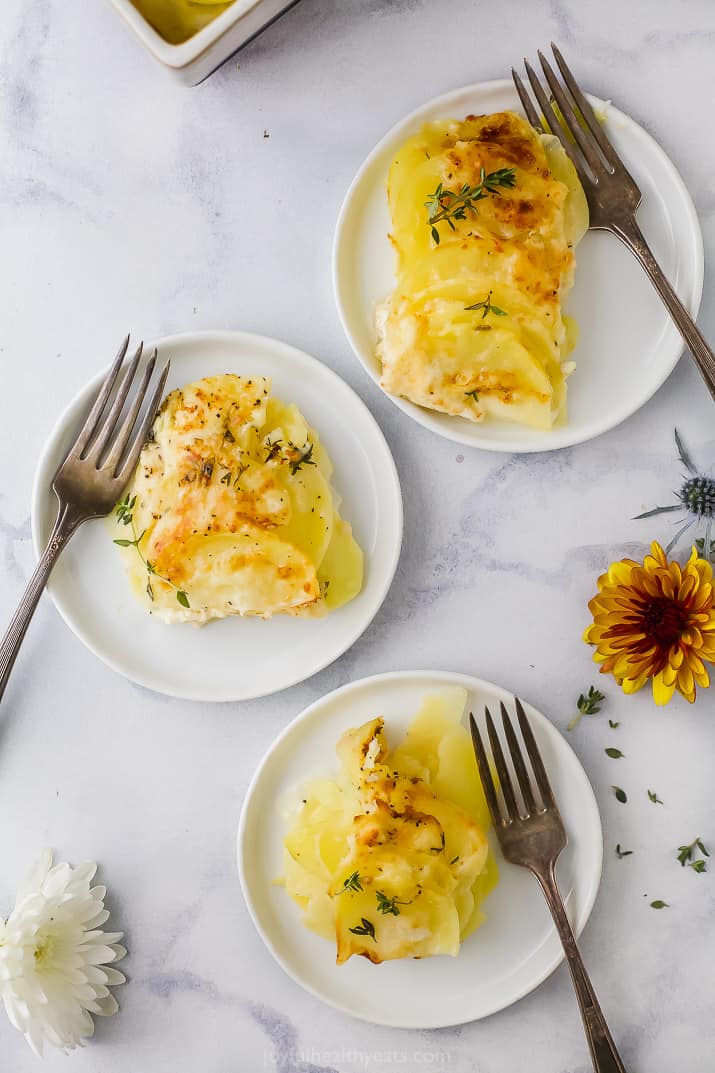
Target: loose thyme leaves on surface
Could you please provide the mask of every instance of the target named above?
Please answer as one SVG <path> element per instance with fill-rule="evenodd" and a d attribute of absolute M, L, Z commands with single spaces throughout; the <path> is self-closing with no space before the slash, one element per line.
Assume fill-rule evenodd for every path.
<path fill-rule="evenodd" d="M 612 721 L 614 720 L 609 719 L 609 726 L 611 729 L 615 729 L 619 727 L 620 726 L 620 722 Z"/>
<path fill-rule="evenodd" d="M 620 750 L 613 747 L 609 747 L 604 750 L 607 756 L 613 759 L 624 758 L 625 754 Z"/>
<path fill-rule="evenodd" d="M 177 600 L 180 605 L 188 609 L 190 605 L 187 593 L 165 577 L 157 573 L 153 564 L 144 555 L 139 545 L 145 534 L 146 530 L 137 536 L 134 520 L 133 513 L 136 502 L 136 494 L 130 499 L 127 493 L 118 503 L 116 509 L 116 517 L 118 522 L 124 525 L 130 525 L 133 539 L 116 539 L 112 542 L 123 548 L 134 547 L 146 569 L 148 578 L 146 588 L 147 595 L 153 601 L 155 596 L 150 578 L 155 577 L 159 580 L 175 590 Z"/>
<path fill-rule="evenodd" d="M 620 843 L 616 845 L 615 851 L 618 858 L 621 859 L 625 857 L 633 854 L 633 851 L 627 850 L 622 849 Z"/>
<path fill-rule="evenodd" d="M 657 909 L 661 909 L 669 907 L 669 903 L 666 902 L 660 899 L 656 899 L 650 903 L 650 907 Z"/>
<path fill-rule="evenodd" d="M 353 871 L 344 881 L 342 888 L 338 893 L 342 893 L 347 890 L 358 891 L 362 891 L 363 889 L 359 873 L 358 871 Z"/>
<path fill-rule="evenodd" d="M 481 167 L 479 183 L 473 186 L 465 182 L 458 191 L 448 190 L 440 183 L 424 204 L 427 209 L 427 223 L 430 228 L 432 237 L 436 245 L 440 244 L 439 223 L 446 222 L 452 231 L 456 230 L 454 221 L 466 219 L 467 214 L 476 215 L 476 203 L 491 194 L 498 196 L 500 188 L 513 188 L 516 181 L 516 173 L 514 168 L 502 168 L 488 174 Z"/>
<path fill-rule="evenodd" d="M 660 799 L 655 791 L 647 790 L 649 800 L 653 803 L 663 804 L 663 801 Z"/>
<path fill-rule="evenodd" d="M 707 869 L 706 863 L 704 859 L 695 859 L 695 854 L 699 851 L 702 857 L 710 857 L 709 852 L 700 838 L 696 838 L 692 843 L 678 847 L 677 859 L 682 867 L 688 866 L 698 873 L 704 873 Z"/>
<path fill-rule="evenodd" d="M 490 290 L 487 296 L 484 300 L 465 307 L 465 311 L 482 311 L 482 319 L 484 319 L 491 313 L 497 316 L 508 316 L 507 312 L 492 303 L 491 298 L 493 292 Z"/>
<path fill-rule="evenodd" d="M 571 721 L 567 726 L 567 730 L 570 731 L 578 725 L 584 715 L 593 715 L 599 712 L 602 704 L 605 699 L 605 695 L 591 685 L 585 694 L 580 694 L 577 703 L 578 714 Z"/>
<path fill-rule="evenodd" d="M 627 801 L 627 796 L 625 791 L 621 788 L 617 786 L 613 785 L 612 789 L 616 798 L 620 803 L 625 804 Z"/>
<path fill-rule="evenodd" d="M 348 929 L 350 932 L 359 935 L 369 936 L 375 941 L 375 929 L 373 924 L 367 919 L 363 917 L 360 924 Z"/>

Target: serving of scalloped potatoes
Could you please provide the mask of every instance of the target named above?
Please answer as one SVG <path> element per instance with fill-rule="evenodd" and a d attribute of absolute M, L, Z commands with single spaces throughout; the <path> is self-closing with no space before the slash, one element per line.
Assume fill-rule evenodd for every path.
<path fill-rule="evenodd" d="M 461 942 L 485 920 L 481 905 L 498 880 L 497 868 L 486 837 L 489 819 L 469 735 L 461 722 L 467 698 L 465 689 L 453 686 L 427 697 L 402 742 L 392 749 L 387 744 L 383 719 L 376 718 L 343 734 L 337 745 L 339 767 L 336 776 L 314 779 L 301 792 L 301 801 L 285 840 L 284 884 L 291 897 L 300 905 L 305 926 L 336 943 L 338 965 L 357 954 L 377 963 L 393 959 L 458 954 Z"/>
<path fill-rule="evenodd" d="M 562 303 L 574 280 L 574 248 L 588 227 L 588 206 L 574 167 L 556 137 L 539 134 L 515 112 L 428 123 L 399 149 L 388 175 L 388 200 L 392 223 L 390 238 L 396 253 L 396 286 L 389 298 L 377 309 L 378 345 L 382 385 L 387 391 L 427 408 L 479 423 L 487 418 L 518 422 L 534 428 L 548 429 L 565 417 L 566 379 L 575 366 L 567 359 L 575 340 L 575 328 L 562 313 Z"/>
<path fill-rule="evenodd" d="M 321 615 L 351 600 L 362 589 L 363 555 L 339 509 L 339 499 L 330 482 L 332 466 L 324 447 L 297 407 L 271 396 L 271 379 L 227 374 L 202 379 L 170 393 L 163 403 L 130 487 L 117 509 L 117 543 L 122 547 L 133 585 L 150 611 L 166 622 L 187 621 L 201 623 L 233 615 Z"/>

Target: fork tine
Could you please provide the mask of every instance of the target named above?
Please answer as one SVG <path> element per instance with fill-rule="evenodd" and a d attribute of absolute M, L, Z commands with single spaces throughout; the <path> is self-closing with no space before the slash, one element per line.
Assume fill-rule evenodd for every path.
<path fill-rule="evenodd" d="M 511 71 L 514 84 L 528 121 L 533 128 L 543 134 L 543 130 L 540 118 L 533 104 L 526 88 L 516 70 L 512 67 Z"/>
<path fill-rule="evenodd" d="M 495 726 L 488 708 L 485 706 L 487 729 L 498 778 L 500 782 L 509 820 L 517 820 L 520 816 L 509 771 Z"/>
<path fill-rule="evenodd" d="M 552 42 L 551 47 L 560 72 L 586 123 L 605 157 L 613 167 L 623 167 L 622 161 L 610 141 L 602 125 L 598 120 L 588 99 L 581 90 L 558 47 Z"/>
<path fill-rule="evenodd" d="M 163 369 L 158 382 L 148 404 L 147 409 L 138 429 L 135 433 L 132 444 L 126 459 L 116 476 L 118 481 L 127 481 L 137 464 L 140 453 L 145 443 L 150 426 L 155 418 L 161 402 L 170 367 L 170 361 L 167 361 Z"/>
<path fill-rule="evenodd" d="M 560 108 L 564 123 L 575 140 L 595 177 L 602 175 L 607 168 L 599 153 L 590 134 L 585 131 L 578 118 L 571 102 L 563 89 L 550 64 L 542 52 L 538 50 L 538 55 L 545 78 Z"/>
<path fill-rule="evenodd" d="M 106 461 L 105 466 L 114 472 L 118 467 L 127 445 L 132 430 L 137 418 L 156 364 L 157 350 L 155 349 L 145 368 L 141 383 L 132 404 L 121 425 Z"/>
<path fill-rule="evenodd" d="M 524 59 L 526 72 L 533 91 L 541 108 L 542 113 L 550 131 L 558 138 L 577 171 L 582 183 L 590 181 L 586 173 L 581 160 L 575 151 L 564 130 L 559 122 L 539 79 L 528 61 Z"/>
<path fill-rule="evenodd" d="M 516 711 L 522 735 L 531 763 L 544 807 L 549 808 L 556 808 L 555 800 L 543 762 L 531 728 L 519 698 L 515 698 Z"/>
<path fill-rule="evenodd" d="M 98 393 L 94 403 L 72 449 L 73 453 L 81 454 L 89 441 L 94 434 L 103 410 L 109 397 L 126 354 L 131 336 L 127 334 L 107 375 Z"/>
<path fill-rule="evenodd" d="M 523 757 L 521 749 L 510 718 L 505 705 L 501 702 L 500 707 L 504 729 L 515 770 L 518 784 L 528 815 L 534 815 L 537 810 L 530 779 Z"/>
<path fill-rule="evenodd" d="M 116 425 L 131 387 L 143 350 L 143 343 L 140 343 L 124 373 L 115 398 L 109 411 L 97 433 L 96 437 L 80 458 L 91 457 L 96 460 L 98 468 L 102 457 L 110 442 Z"/>
<path fill-rule="evenodd" d="M 492 821 L 495 827 L 499 826 L 503 823 L 496 790 L 480 733 L 474 716 L 470 711 L 469 721 L 473 744 L 482 785 Z"/>

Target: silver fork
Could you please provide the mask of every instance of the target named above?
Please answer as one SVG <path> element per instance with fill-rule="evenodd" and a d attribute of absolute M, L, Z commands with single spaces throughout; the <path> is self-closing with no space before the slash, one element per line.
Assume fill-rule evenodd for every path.
<path fill-rule="evenodd" d="M 528 868 L 540 883 L 564 949 L 576 992 L 593 1063 L 596 1073 L 625 1073 L 624 1069 L 579 952 L 555 877 L 556 860 L 567 843 L 567 837 L 538 747 L 521 702 L 515 698 L 517 717 L 533 773 L 533 779 L 529 774 L 518 738 L 504 703 L 500 705 L 504 730 L 522 803 L 517 801 L 512 779 L 490 711 L 485 708 L 487 730 L 504 806 L 503 810 L 475 717 L 470 713 L 470 726 L 480 777 L 497 837 L 505 859 L 513 864 Z"/>
<path fill-rule="evenodd" d="M 658 264 L 636 220 L 636 211 L 641 201 L 641 191 L 619 156 L 556 45 L 552 43 L 551 47 L 565 86 L 561 84 L 545 56 L 539 50 L 538 55 L 545 78 L 561 114 L 557 114 L 538 77 L 525 58 L 524 62 L 527 76 L 540 110 L 535 107 L 523 82 L 512 67 L 512 77 L 528 121 L 539 132 L 551 133 L 558 137 L 575 166 L 587 198 L 590 214 L 590 228 L 610 231 L 619 238 L 641 263 L 673 319 L 694 359 L 711 394 L 715 400 L 715 355 Z"/>
<path fill-rule="evenodd" d="M 139 387 L 122 417 L 142 355 L 143 343 L 139 346 L 125 369 L 113 400 L 109 405 L 129 344 L 127 335 L 98 393 L 84 425 L 53 479 L 52 486 L 58 501 L 58 513 L 52 532 L 18 607 L 0 644 L 0 695 L 1 699 L 21 644 L 44 587 L 59 555 L 77 528 L 87 520 L 109 514 L 121 496 L 137 464 L 140 452 L 161 400 L 169 368 L 169 361 L 164 367 L 148 402 L 146 411 L 135 429 L 142 405 L 146 399 L 157 358 L 156 349 L 147 363 Z"/>

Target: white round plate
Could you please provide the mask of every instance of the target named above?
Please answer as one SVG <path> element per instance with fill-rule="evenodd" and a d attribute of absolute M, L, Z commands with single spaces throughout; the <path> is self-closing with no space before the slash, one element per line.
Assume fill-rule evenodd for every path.
<path fill-rule="evenodd" d="M 409 726 L 425 695 L 450 685 L 468 689 L 468 706 L 478 715 L 485 704 L 514 703 L 511 693 L 476 678 L 447 672 L 388 673 L 354 682 L 325 696 L 301 713 L 272 745 L 248 789 L 238 829 L 238 866 L 245 899 L 256 927 L 272 955 L 296 982 L 329 1005 L 368 1022 L 402 1028 L 436 1028 L 464 1023 L 490 1015 L 529 993 L 557 967 L 564 955 L 542 894 L 530 872 L 506 863 L 497 849 L 501 880 L 484 905 L 487 921 L 465 941 L 458 956 L 392 961 L 376 966 L 356 956 L 340 967 L 335 964 L 335 945 L 312 933 L 301 922 L 299 908 L 275 880 L 282 874 L 285 825 L 277 803 L 296 792 L 307 777 L 328 774 L 336 770 L 335 745 L 342 732 L 379 715 L 385 716 L 388 739 L 395 743 Z M 559 884 L 577 934 L 584 927 L 593 906 L 600 880 L 603 848 L 599 812 L 589 780 L 570 746 L 544 716 L 525 704 L 570 838 L 558 864 Z"/>
<path fill-rule="evenodd" d="M 227 372 L 271 376 L 275 396 L 296 403 L 324 442 L 335 466 L 334 484 L 343 501 L 341 513 L 351 524 L 365 555 L 364 590 L 352 601 L 319 621 L 281 616 L 266 621 L 256 618 L 227 618 L 199 628 L 190 624 L 164 624 L 148 614 L 130 588 L 107 521 L 88 521 L 75 535 L 54 569 L 49 588 L 61 615 L 80 639 L 110 667 L 141 685 L 172 696 L 203 701 L 237 701 L 274 693 L 309 677 L 339 657 L 358 639 L 376 614 L 390 586 L 398 561 L 402 532 L 402 504 L 398 477 L 390 451 L 374 418 L 352 389 L 321 362 L 282 342 L 248 333 L 215 331 L 175 335 L 156 341 L 160 360 L 172 359 L 167 391 L 206 376 Z M 52 434 L 38 466 L 33 493 L 33 540 L 38 555 L 44 546 L 56 514 L 56 501 L 49 487 L 56 468 L 75 437 L 104 374 L 99 374 L 69 405 Z"/>
<path fill-rule="evenodd" d="M 579 324 L 579 341 L 573 356 L 578 368 L 568 380 L 568 423 L 549 431 L 533 430 L 509 423 L 487 422 L 480 424 L 430 411 L 391 395 L 396 405 L 421 425 L 455 442 L 494 451 L 525 452 L 552 450 L 588 440 L 618 425 L 646 402 L 671 373 L 683 348 L 681 339 L 640 265 L 614 236 L 590 230 L 578 246 L 575 284 L 566 305 Z M 467 86 L 428 102 L 395 126 L 372 151 L 352 183 L 339 216 L 333 251 L 334 290 L 339 314 L 354 351 L 374 381 L 380 384 L 380 366 L 375 356 L 375 308 L 394 288 L 394 254 L 387 237 L 390 225 L 385 186 L 389 167 L 400 145 L 428 121 L 508 110 L 522 112 L 513 84 L 505 80 Z M 588 98 L 606 114 L 605 129 L 644 194 L 637 218 L 668 278 L 694 317 L 699 307 L 703 281 L 703 253 L 702 236 L 693 203 L 676 169 L 654 139 L 630 117 L 595 97 Z"/>

